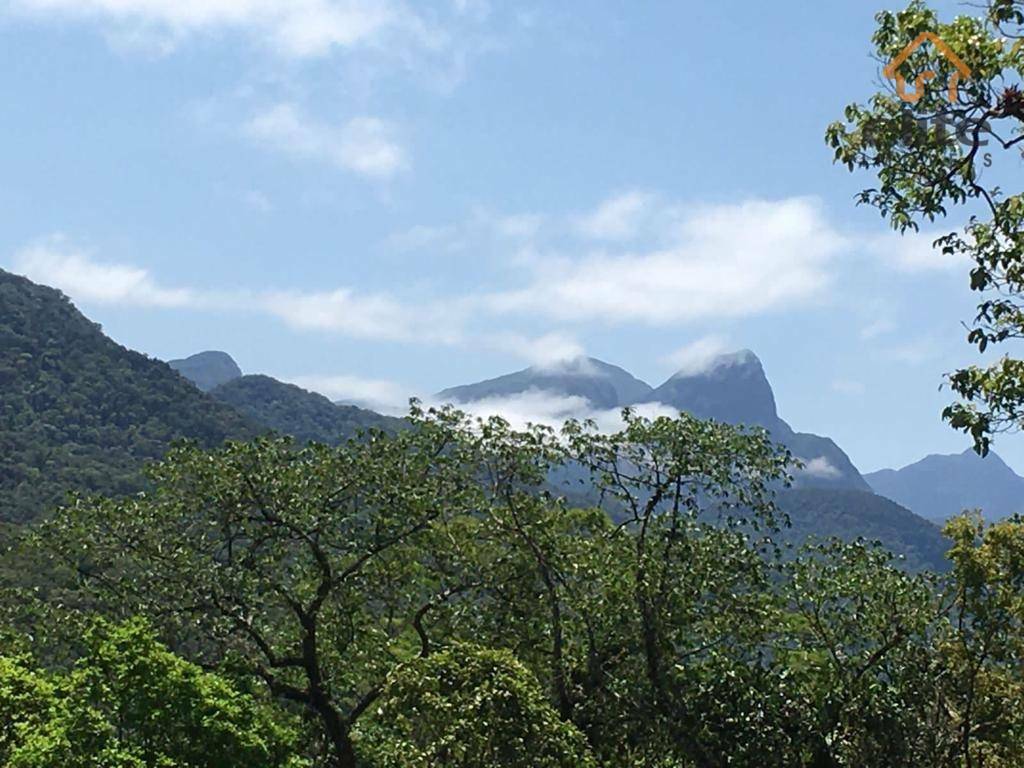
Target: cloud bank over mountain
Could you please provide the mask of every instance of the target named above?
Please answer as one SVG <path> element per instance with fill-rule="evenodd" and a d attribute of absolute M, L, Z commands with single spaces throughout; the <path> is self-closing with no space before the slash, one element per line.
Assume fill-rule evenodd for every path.
<path fill-rule="evenodd" d="M 621 409 L 627 406 L 648 417 L 675 416 L 682 411 L 701 418 L 765 428 L 773 439 L 790 449 L 796 461 L 791 470 L 798 486 L 870 489 L 846 454 L 829 438 L 794 431 L 777 413 L 774 395 L 759 358 L 748 349 L 736 352 L 704 356 L 699 366 L 683 369 L 655 389 L 623 369 L 593 358 L 580 358 L 547 368 L 532 367 L 493 379 L 447 389 L 429 399 L 436 403 L 452 403 L 478 416 L 500 415 L 519 427 L 531 422 L 557 426 L 568 418 L 593 420 L 601 429 L 611 431 L 621 425 Z"/>

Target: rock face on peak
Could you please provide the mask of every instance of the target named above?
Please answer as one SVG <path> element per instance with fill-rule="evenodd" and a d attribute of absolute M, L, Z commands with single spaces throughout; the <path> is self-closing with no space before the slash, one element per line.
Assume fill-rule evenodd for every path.
<path fill-rule="evenodd" d="M 552 366 L 535 366 L 502 376 L 472 384 L 450 388 L 438 393 L 437 397 L 445 402 L 466 403 L 495 398 L 505 398 L 536 390 L 563 397 L 581 397 L 589 401 L 594 408 L 610 409 L 646 400 L 652 391 L 650 386 L 621 368 L 593 358 L 579 358 Z"/>
<path fill-rule="evenodd" d="M 204 351 L 182 359 L 172 360 L 167 363 L 170 367 L 192 382 L 200 389 L 207 392 L 223 384 L 239 378 L 243 375 L 240 368 L 230 355 L 221 351 Z"/>
<path fill-rule="evenodd" d="M 884 469 L 865 476 L 875 492 L 893 500 L 926 518 L 934 520 L 945 520 L 966 510 L 980 509 L 986 519 L 994 520 L 1024 511 L 1024 479 L 1018 475 L 994 452 L 983 458 L 969 449 L 960 454 L 944 455 L 934 454 L 898 470 Z"/>
<path fill-rule="evenodd" d="M 779 421 L 773 392 L 760 361 L 749 349 L 716 357 L 698 371 L 693 372 L 683 371 L 674 375 L 663 384 L 652 391 L 646 400 L 650 402 L 660 402 L 701 418 L 774 428 Z"/>
<path fill-rule="evenodd" d="M 659 402 L 701 418 L 717 420 L 730 423 L 764 427 L 776 441 L 786 446 L 804 465 L 803 469 L 794 473 L 797 487 L 837 487 L 868 491 L 870 487 L 847 456 L 831 439 L 813 434 L 796 432 L 778 415 L 773 391 L 761 362 L 750 349 L 719 356 L 709 361 L 698 371 L 682 371 L 674 375 L 645 398 L 645 402 Z"/>

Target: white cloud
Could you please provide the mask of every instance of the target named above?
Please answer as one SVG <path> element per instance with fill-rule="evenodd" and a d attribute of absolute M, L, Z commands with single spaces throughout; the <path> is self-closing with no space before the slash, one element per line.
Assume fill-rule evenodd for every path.
<path fill-rule="evenodd" d="M 817 202 L 803 197 L 774 201 L 757 201 L 692 209 L 678 227 L 677 241 L 673 245 L 652 251 L 610 253 L 601 251 L 574 258 L 554 257 L 536 262 L 533 282 L 525 288 L 493 294 L 485 299 L 492 311 L 540 314 L 571 321 L 598 320 L 609 323 L 640 322 L 651 324 L 683 323 L 703 319 L 751 316 L 782 308 L 788 309 L 820 299 L 831 284 L 831 259 L 848 246 L 846 240 L 826 220 Z"/>
<path fill-rule="evenodd" d="M 498 234 L 513 239 L 528 239 L 537 235 L 544 223 L 544 217 L 537 214 L 515 214 L 517 215 L 500 216 L 492 217 L 491 222 L 493 227 Z"/>
<path fill-rule="evenodd" d="M 380 44 L 388 36 L 398 36 L 411 46 L 435 47 L 443 41 L 442 33 L 428 25 L 405 4 L 383 0 L 11 0 L 7 5 L 12 12 L 42 19 L 92 21 L 102 24 L 118 35 L 140 33 L 150 37 L 161 36 L 169 47 L 192 36 L 225 32 L 241 32 L 272 48 L 282 55 L 301 58 L 325 56 L 333 50 Z"/>
<path fill-rule="evenodd" d="M 360 338 L 416 343 L 454 344 L 505 351 L 542 366 L 579 358 L 585 353 L 574 334 L 578 322 L 680 326 L 712 319 L 723 328 L 731 318 L 756 316 L 812 305 L 827 298 L 843 256 L 854 252 L 855 240 L 833 228 L 815 199 L 790 198 L 687 208 L 660 201 L 648 212 L 649 228 L 671 238 L 651 248 L 612 246 L 594 250 L 579 238 L 565 237 L 575 221 L 572 217 L 503 216 L 476 209 L 468 224 L 414 228 L 384 244 L 392 247 L 421 248 L 483 243 L 496 251 L 496 272 L 474 281 L 474 290 L 425 297 L 422 293 L 363 290 L 344 284 L 309 290 L 230 289 L 218 293 L 202 286 L 166 286 L 141 267 L 102 262 L 58 237 L 44 240 L 21 251 L 15 259 L 34 279 L 61 287 L 74 297 L 87 301 L 256 312 L 280 319 L 290 327 Z M 295 108 L 285 103 L 251 123 L 252 134 L 302 156 L 337 155 L 329 138 L 336 134 L 319 123 L 306 124 Z M 727 339 L 715 334 L 695 340 L 664 358 L 678 369 L 691 370 L 727 350 Z M 934 345 L 913 344 L 878 352 L 901 362 L 919 362 L 934 354 Z M 891 326 L 880 317 L 862 330 L 864 339 L 885 333 Z M 384 171 L 391 161 L 368 160 L 361 172 Z M 545 251 L 550 236 L 562 246 L 558 252 Z M 515 327 L 520 320 L 536 330 L 528 336 Z M 337 160 L 355 167 L 354 160 Z"/>
<path fill-rule="evenodd" d="M 391 234 L 384 241 L 385 246 L 393 250 L 418 252 L 437 249 L 446 251 L 459 249 L 462 244 L 458 228 L 452 225 L 429 226 L 423 225 L 416 225 L 404 231 Z"/>
<path fill-rule="evenodd" d="M 545 223 L 545 217 L 537 214 L 524 213 L 509 215 L 495 214 L 477 205 L 468 220 L 458 224 L 430 225 L 415 225 L 403 231 L 393 233 L 384 240 L 385 247 L 401 251 L 419 252 L 426 251 L 462 252 L 474 250 L 487 250 L 531 240 L 539 234 Z"/>
<path fill-rule="evenodd" d="M 613 409 L 592 411 L 587 417 L 594 421 L 601 432 L 609 433 L 621 430 L 625 425 L 622 419 L 622 409 Z M 631 410 L 636 414 L 645 418 L 652 419 L 663 417 L 675 418 L 679 416 L 679 410 L 666 404 L 658 402 L 651 402 L 631 406 Z"/>
<path fill-rule="evenodd" d="M 59 288 L 75 299 L 105 304 L 163 307 L 184 307 L 196 303 L 197 297 L 192 291 L 161 286 L 145 269 L 121 264 L 105 263 L 94 260 L 90 252 L 77 246 L 61 235 L 53 235 L 31 244 L 15 253 L 13 259 L 13 269 L 34 281 Z"/>
<path fill-rule="evenodd" d="M 305 389 L 319 393 L 333 401 L 349 403 L 391 414 L 404 414 L 408 408 L 408 400 L 415 394 L 408 388 L 390 380 L 366 378 L 348 375 L 304 375 L 289 377 L 277 377 L 282 380 L 290 382 Z"/>
<path fill-rule="evenodd" d="M 812 459 L 800 459 L 804 465 L 799 474 L 801 474 L 821 479 L 830 479 L 840 477 L 842 473 L 824 456 L 820 456 Z"/>
<path fill-rule="evenodd" d="M 877 318 L 863 327 L 860 332 L 860 338 L 864 340 L 869 340 L 888 333 L 896 329 L 895 323 L 888 319 L 884 318 Z"/>
<path fill-rule="evenodd" d="M 452 307 L 425 305 L 407 305 L 388 294 L 360 294 L 349 288 L 340 288 L 326 292 L 281 291 L 260 294 L 257 300 L 260 308 L 296 329 L 333 332 L 354 338 L 447 343 L 456 343 L 460 337 L 460 323 Z"/>
<path fill-rule="evenodd" d="M 711 363 L 720 356 L 730 351 L 730 346 L 727 338 L 719 335 L 709 335 L 698 339 L 666 355 L 663 360 L 671 365 L 678 373 L 686 375 L 695 375 L 706 371 Z"/>
<path fill-rule="evenodd" d="M 485 418 L 492 415 L 499 415 L 520 429 L 530 423 L 536 424 L 559 425 L 569 418 L 584 418 L 593 411 L 588 399 L 577 396 L 566 396 L 544 390 L 531 389 L 516 395 L 486 398 L 467 403 L 459 403 L 458 408 L 474 416 Z"/>
<path fill-rule="evenodd" d="M 645 215 L 649 213 L 655 201 L 655 197 L 649 193 L 634 190 L 611 197 L 599 204 L 596 209 L 588 214 L 578 217 L 576 221 L 576 230 L 585 237 L 600 240 L 625 240 L 635 236 Z"/>
<path fill-rule="evenodd" d="M 449 344 L 459 341 L 462 320 L 458 303 L 408 305 L 387 294 L 360 293 L 346 286 L 323 292 L 284 291 L 263 291 L 238 288 L 222 291 L 184 287 L 169 287 L 162 284 L 142 267 L 99 261 L 89 252 L 76 246 L 63 236 L 55 235 L 40 240 L 16 252 L 11 261 L 12 269 L 39 283 L 59 288 L 76 301 L 125 306 L 191 308 L 263 313 L 278 318 L 294 329 L 332 332 L 355 338 L 400 341 L 425 341 Z"/>
<path fill-rule="evenodd" d="M 529 337 L 517 334 L 501 334 L 480 340 L 484 345 L 507 351 L 537 367 L 544 368 L 551 368 L 566 362 L 579 360 L 585 356 L 585 350 L 575 338 L 558 332 L 554 332 L 537 337 Z"/>
<path fill-rule="evenodd" d="M 243 127 L 244 133 L 255 142 L 302 160 L 330 163 L 337 168 L 375 179 L 388 179 L 408 167 L 406 152 L 396 140 L 394 127 L 388 122 L 373 117 L 356 117 L 339 126 L 325 124 L 305 114 L 294 105 L 281 102 L 252 117 Z"/>
<path fill-rule="evenodd" d="M 932 339 L 924 338 L 893 346 L 881 350 L 882 355 L 886 358 L 895 362 L 911 365 L 919 365 L 936 358 L 940 355 L 939 345 Z"/>
<path fill-rule="evenodd" d="M 867 240 L 867 249 L 888 266 L 902 272 L 915 273 L 930 271 L 949 271 L 968 267 L 970 263 L 965 256 L 957 254 L 944 254 L 941 249 L 934 246 L 934 241 L 946 232 L 909 232 L 902 234 L 894 231 Z"/>

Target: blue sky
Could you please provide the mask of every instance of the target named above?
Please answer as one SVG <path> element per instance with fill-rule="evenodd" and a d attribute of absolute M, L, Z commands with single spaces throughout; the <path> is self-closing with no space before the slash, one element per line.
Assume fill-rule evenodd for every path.
<path fill-rule="evenodd" d="M 677 368 L 716 350 L 750 347 L 762 358 L 783 414 L 795 428 L 832 436 L 863 471 L 908 463 L 928 453 L 962 451 L 968 442 L 940 422 L 942 374 L 975 357 L 962 339 L 976 301 L 967 288 L 967 269 L 930 252 L 927 237 L 900 240 L 872 211 L 854 208 L 853 195 L 870 180 L 833 167 L 821 135 L 847 102 L 869 96 L 882 75 L 868 52 L 875 8 L 861 0 L 846 2 L 561 2 L 270 0 L 0 0 L 0 265 L 63 289 L 117 341 L 163 360 L 210 348 L 229 351 L 245 370 L 299 381 L 330 395 L 399 403 L 406 397 L 583 352 L 620 365 L 657 386 Z M 1024 470 L 1024 443 L 1004 437 L 996 450 Z"/>

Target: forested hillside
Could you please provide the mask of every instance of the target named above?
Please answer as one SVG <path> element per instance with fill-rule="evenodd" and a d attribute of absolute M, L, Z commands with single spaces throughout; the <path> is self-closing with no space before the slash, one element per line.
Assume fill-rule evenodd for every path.
<path fill-rule="evenodd" d="M 254 424 L 231 408 L 199 391 L 164 364 L 118 345 L 103 334 L 100 327 L 83 316 L 62 293 L 0 270 L 0 520 L 28 521 L 63 500 L 68 489 L 116 496 L 141 489 L 140 467 L 144 461 L 161 458 L 173 440 L 186 437 L 212 448 L 228 438 L 246 438 L 258 431 Z"/>
<path fill-rule="evenodd" d="M 325 397 L 263 375 L 248 375 L 221 385 L 210 391 L 213 397 L 231 406 L 256 422 L 282 434 L 293 436 L 300 444 L 312 441 L 335 444 L 367 428 L 396 429 L 403 423 L 400 419 L 387 417 L 366 409 L 333 403 Z"/>

